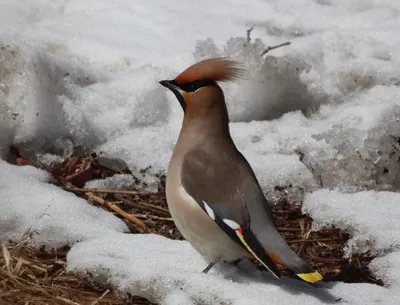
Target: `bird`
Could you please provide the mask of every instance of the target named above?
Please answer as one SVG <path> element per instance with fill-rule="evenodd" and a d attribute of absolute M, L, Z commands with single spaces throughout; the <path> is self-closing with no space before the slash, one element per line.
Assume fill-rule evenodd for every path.
<path fill-rule="evenodd" d="M 311 284 L 321 281 L 324 277 L 296 254 L 280 235 L 276 228 L 270 205 L 265 196 L 250 164 L 236 146 L 231 136 L 229 125 L 229 118 L 223 90 L 220 86 L 220 82 L 236 81 L 244 78 L 247 71 L 235 60 L 225 57 L 212 57 L 200 61 L 190 66 L 172 80 L 162 80 L 158 83 L 171 90 L 179 102 L 183 112 L 183 120 L 179 136 L 174 148 L 167 172 L 166 185 L 166 195 L 168 207 L 175 224 L 182 235 L 205 260 L 209 264 L 202 272 L 207 273 L 217 262 L 234 263 L 246 257 L 252 256 L 277 278 L 282 277 L 277 265 L 291 270 L 302 280 Z"/>

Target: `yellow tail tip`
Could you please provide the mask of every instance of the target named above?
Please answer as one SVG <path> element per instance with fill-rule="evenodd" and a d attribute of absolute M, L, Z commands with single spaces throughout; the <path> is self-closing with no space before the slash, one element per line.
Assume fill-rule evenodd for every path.
<path fill-rule="evenodd" d="M 317 271 L 316 271 L 312 273 L 307 273 L 297 274 L 297 276 L 306 282 L 310 283 L 314 283 L 322 280 L 323 278 L 321 274 Z"/>

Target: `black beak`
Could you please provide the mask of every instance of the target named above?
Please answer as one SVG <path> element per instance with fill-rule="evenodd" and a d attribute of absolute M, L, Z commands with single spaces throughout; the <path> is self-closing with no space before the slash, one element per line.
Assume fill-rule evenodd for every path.
<path fill-rule="evenodd" d="M 163 80 L 158 82 L 160 83 L 160 84 L 165 87 L 169 89 L 174 91 L 175 90 L 178 88 L 173 84 L 173 81 L 169 80 Z"/>
<path fill-rule="evenodd" d="M 171 90 L 178 100 L 184 111 L 185 111 L 186 107 L 186 104 L 184 99 L 180 92 L 181 91 L 177 85 L 176 84 L 174 80 L 161 80 L 163 81 L 159 81 L 159 84 Z"/>

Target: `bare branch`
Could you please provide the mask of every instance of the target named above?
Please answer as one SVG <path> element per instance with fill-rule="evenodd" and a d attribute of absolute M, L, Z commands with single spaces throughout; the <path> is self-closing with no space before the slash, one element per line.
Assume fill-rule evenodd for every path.
<path fill-rule="evenodd" d="M 255 27 L 252 27 L 247 30 L 246 31 L 246 40 L 247 44 L 250 43 L 251 39 L 250 35 L 254 28 Z"/>
<path fill-rule="evenodd" d="M 274 49 L 281 48 L 279 47 L 287 46 L 291 44 L 291 42 L 287 41 L 289 42 L 285 42 L 274 46 L 270 46 L 265 49 L 261 54 L 261 56 L 265 55 L 265 54 Z"/>
<path fill-rule="evenodd" d="M 93 193 L 87 192 L 89 193 L 85 193 L 89 200 L 92 200 L 99 204 L 100 204 L 106 207 L 120 215 L 130 222 L 143 229 L 148 229 L 147 225 L 146 225 L 140 220 L 135 216 L 126 212 L 114 204 L 110 203 L 110 202 L 92 194 Z"/>
<path fill-rule="evenodd" d="M 63 189 L 68 191 L 75 192 L 82 192 L 87 193 L 85 192 L 98 193 L 105 193 L 118 194 L 137 195 L 141 193 L 138 191 L 119 190 L 115 190 L 88 188 L 80 188 L 73 186 L 74 187 L 62 186 Z"/>

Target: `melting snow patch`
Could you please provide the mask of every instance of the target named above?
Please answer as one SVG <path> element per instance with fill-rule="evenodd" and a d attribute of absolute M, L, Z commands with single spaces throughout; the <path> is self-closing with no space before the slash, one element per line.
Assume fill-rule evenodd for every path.
<path fill-rule="evenodd" d="M 180 304 L 184 301 L 191 300 L 188 304 L 205 304 L 209 305 L 224 304 L 241 305 L 245 304 L 262 305 L 268 300 L 268 304 L 291 304 L 296 303 L 319 304 L 323 302 L 334 302 L 337 292 L 324 289 L 317 289 L 299 281 L 286 278 L 278 281 L 271 274 L 259 271 L 247 261 L 239 263 L 239 268 L 222 265 L 216 266 L 207 274 L 201 273 L 207 264 L 193 248 L 185 241 L 172 240 L 156 235 L 136 235 L 111 234 L 104 238 L 97 238 L 77 244 L 69 251 L 67 258 L 69 270 L 84 273 L 90 273 L 94 280 L 110 284 L 126 294 L 139 295 L 161 304 L 172 305 Z"/>
<path fill-rule="evenodd" d="M 29 166 L 21 167 L 10 165 L 0 159 L 0 189 L 1 193 L 0 202 L 1 209 L 0 218 L 0 242 L 11 240 L 17 241 L 28 228 L 32 234 L 32 242 L 36 245 L 46 245 L 52 247 L 57 247 L 100 236 L 108 235 L 114 232 L 128 231 L 126 225 L 120 220 L 111 214 L 99 208 L 90 205 L 84 200 L 49 183 L 50 178 L 47 173 Z"/>
<path fill-rule="evenodd" d="M 319 228 L 325 225 L 331 225 L 349 231 L 352 237 L 349 241 L 348 245 L 347 254 L 370 252 L 380 253 L 386 250 L 400 249 L 400 211 L 399 207 L 400 197 L 400 193 L 382 192 L 369 191 L 347 194 L 336 191 L 323 190 L 319 190 L 307 196 L 306 197 L 303 206 L 303 212 L 307 213 L 314 219 L 314 223 L 315 228 Z"/>
<path fill-rule="evenodd" d="M 104 179 L 100 179 L 89 181 L 85 184 L 84 188 L 91 188 L 108 189 L 112 190 L 119 189 L 126 189 L 130 188 L 135 185 L 135 180 L 133 176 L 132 175 L 122 174 L 118 174 L 120 175 L 116 175 Z"/>

